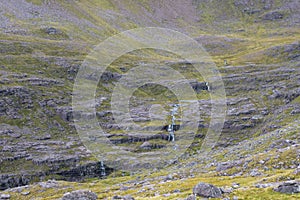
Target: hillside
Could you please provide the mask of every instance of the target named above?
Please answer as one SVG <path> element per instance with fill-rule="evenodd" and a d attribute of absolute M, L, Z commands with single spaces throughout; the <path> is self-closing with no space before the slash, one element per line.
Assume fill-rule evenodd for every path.
<path fill-rule="evenodd" d="M 296 0 L 266 0 L 256 1 L 234 0 L 219 1 L 215 0 L 156 0 L 152 1 L 140 0 L 9 0 L 0 2 L 0 179 L 0 194 L 9 194 L 10 199 L 61 199 L 65 193 L 80 189 L 87 189 L 95 192 L 99 199 L 110 199 L 128 195 L 136 199 L 184 199 L 193 193 L 193 187 L 201 181 L 223 188 L 222 198 L 233 199 L 298 199 L 300 194 L 285 194 L 272 190 L 287 181 L 299 181 L 300 155 L 299 141 L 300 101 L 300 3 Z M 193 43 L 179 43 L 183 41 L 194 41 L 202 45 L 203 55 L 186 55 L 195 58 L 195 63 L 173 52 L 155 48 L 135 49 L 116 57 L 101 74 L 99 69 L 105 69 L 101 64 L 94 73 L 94 66 L 106 61 L 101 55 L 114 56 L 113 45 L 120 45 L 120 49 L 138 47 L 143 40 L 160 45 L 166 40 L 181 52 L 193 52 Z M 180 103 L 174 143 L 168 141 L 167 125 L 171 123 L 170 108 L 176 103 Z M 125 32 L 124 44 L 117 42 L 100 54 L 97 50 L 111 37 L 117 38 Z M 134 83 L 139 77 L 129 75 L 136 72 L 146 80 L 157 80 L 159 84 L 143 82 L 138 88 Z M 129 34 L 131 30 L 149 30 L 148 27 L 158 27 L 152 34 Z M 211 76 L 194 68 L 198 65 L 210 67 Z M 93 122 L 105 132 L 105 137 L 99 135 L 99 130 L 93 130 Z M 164 86 L 174 79 L 174 90 Z M 202 151 L 206 144 L 210 145 L 211 151 Z M 202 63 L 201 56 L 208 57 L 208 63 Z M 126 164 L 118 161 L 121 157 L 127 159 Z M 100 162 L 104 160 L 105 176 Z M 75 89 L 77 84 L 82 90 L 78 93 Z M 134 89 L 127 95 L 126 88 Z M 178 94 L 182 94 L 184 102 L 179 99 Z M 80 104 L 73 103 L 76 98 L 80 100 Z M 212 83 L 220 77 L 222 82 Z M 122 155 L 120 149 L 130 153 Z M 128 101 L 129 116 L 125 107 Z M 186 91 L 185 83 L 190 86 Z M 90 113 L 90 104 L 94 110 Z M 141 158 L 136 160 L 131 155 Z"/>

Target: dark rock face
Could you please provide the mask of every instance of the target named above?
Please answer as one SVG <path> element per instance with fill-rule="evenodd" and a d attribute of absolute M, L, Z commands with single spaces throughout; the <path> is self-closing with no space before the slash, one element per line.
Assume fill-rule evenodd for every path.
<path fill-rule="evenodd" d="M 164 140 L 168 140 L 168 135 L 166 134 L 157 134 L 150 136 L 147 137 L 143 136 L 128 136 L 120 134 L 121 135 L 112 135 L 107 137 L 111 139 L 109 140 L 114 144 L 132 143 L 137 142 L 145 142 L 151 140 L 159 139 Z M 121 136 L 124 138 L 115 139 L 114 136 Z"/>
<path fill-rule="evenodd" d="M 121 74 L 109 72 L 104 72 L 101 77 L 101 81 L 106 82 L 111 81 L 115 81 L 121 78 Z"/>
<path fill-rule="evenodd" d="M 178 131 L 180 129 L 180 125 L 174 125 L 173 127 L 174 131 Z M 167 131 L 168 129 L 168 125 L 167 125 L 163 126 L 164 127 L 160 130 L 164 130 Z"/>
<path fill-rule="evenodd" d="M 221 189 L 213 185 L 201 182 L 200 181 L 193 189 L 193 193 L 198 196 L 209 198 L 220 198 L 222 195 Z"/>
<path fill-rule="evenodd" d="M 100 162 L 94 162 L 83 165 L 73 168 L 70 170 L 63 171 L 56 173 L 61 176 L 63 180 L 70 181 L 80 181 L 86 178 L 100 177 L 101 175 L 101 173 Z M 112 169 L 106 168 L 105 167 L 107 175 L 108 174 L 111 173 Z"/>
<path fill-rule="evenodd" d="M 139 148 L 143 150 L 147 150 L 156 149 L 163 148 L 166 146 L 157 144 L 152 144 L 147 141 L 145 141 Z"/>
<path fill-rule="evenodd" d="M 63 200 L 80 200 L 78 199 L 83 200 L 95 200 L 97 199 L 97 195 L 94 192 L 85 190 L 76 190 L 78 191 L 74 191 L 69 193 L 69 192 L 64 195 L 62 199 Z"/>
<path fill-rule="evenodd" d="M 30 181 L 33 177 L 29 175 L 26 175 L 18 176 L 14 174 L 10 174 L 8 175 L 1 175 L 0 178 L 0 190 L 4 190 L 8 188 L 11 188 L 26 185 L 30 183 Z"/>
<path fill-rule="evenodd" d="M 202 82 L 192 81 L 194 82 L 190 82 L 190 84 L 194 90 L 198 93 L 199 93 L 203 90 L 208 90 L 208 86 L 207 86 L 206 82 Z"/>
<path fill-rule="evenodd" d="M 296 181 L 289 181 L 287 182 L 286 182 L 278 186 L 278 188 L 276 188 L 273 190 L 281 193 L 293 194 L 296 193 L 300 193 L 300 183 Z"/>
<path fill-rule="evenodd" d="M 51 175 L 57 175 L 59 176 L 58 180 L 73 181 L 81 181 L 85 179 L 86 178 L 101 177 L 101 173 L 100 162 L 93 162 L 82 165 L 81 165 L 77 167 L 71 165 L 77 162 L 70 161 L 70 162 L 64 160 L 62 161 L 61 161 L 59 166 L 68 166 L 68 163 L 70 168 L 67 170 L 61 171 L 58 169 L 54 167 L 57 162 L 52 163 L 53 165 L 51 170 L 37 173 L 25 174 L 20 175 L 16 174 L 4 174 L 0 175 L 0 190 L 4 190 L 8 188 L 12 188 L 26 185 L 30 184 L 32 180 L 37 180 L 35 179 L 43 180 L 46 176 Z M 113 170 L 105 166 L 106 174 L 110 174 Z"/>
<path fill-rule="evenodd" d="M 283 19 L 284 16 L 283 13 L 282 13 L 278 11 L 274 11 L 267 13 L 261 18 L 264 20 L 269 20 L 273 21 L 276 20 Z"/>

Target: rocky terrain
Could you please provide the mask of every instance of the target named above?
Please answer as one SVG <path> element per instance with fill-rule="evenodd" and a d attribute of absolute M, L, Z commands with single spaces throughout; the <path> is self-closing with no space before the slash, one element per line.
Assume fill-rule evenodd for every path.
<path fill-rule="evenodd" d="M 191 199 L 210 198 L 233 199 L 299 199 L 300 150 L 299 145 L 300 97 L 300 3 L 296 0 L 281 1 L 273 0 L 247 1 L 241 0 L 218 1 L 214 0 L 185 0 L 148 1 L 128 0 L 123 1 L 113 0 L 10 0 L 0 2 L 0 186 L 0 199 Z M 200 118 L 193 142 L 179 159 L 163 169 L 149 168 L 133 174 L 105 164 L 105 176 L 102 172 L 100 160 L 84 145 L 75 128 L 76 114 L 72 109 L 73 85 L 79 69 L 91 50 L 107 38 L 123 31 L 150 26 L 168 28 L 185 34 L 199 42 L 210 55 L 222 77 L 226 94 L 226 116 L 221 135 L 212 151 L 205 155 L 200 150 L 210 125 L 212 104 L 209 91 L 203 78 L 196 73 L 191 63 L 185 62 L 171 53 L 149 49 L 131 52 L 115 60 L 101 77 L 95 96 L 97 119 L 112 144 L 142 155 L 163 153 L 169 143 L 166 128 L 170 120 L 164 122 L 156 112 L 162 109 L 168 112 L 172 104 L 177 101 L 176 96 L 165 88 L 153 85 L 144 85 L 134 93 L 130 103 L 130 113 L 134 122 L 143 126 L 143 130 L 129 135 L 121 131 L 127 124 L 117 124 L 113 116 L 110 103 L 114 86 L 129 70 L 140 65 L 150 67 L 163 64 L 176 70 L 187 78 L 198 99 Z M 176 129 L 188 128 L 188 123 L 178 125 Z M 154 130 L 154 135 L 144 134 Z M 159 104 L 158 110 L 151 106 Z"/>

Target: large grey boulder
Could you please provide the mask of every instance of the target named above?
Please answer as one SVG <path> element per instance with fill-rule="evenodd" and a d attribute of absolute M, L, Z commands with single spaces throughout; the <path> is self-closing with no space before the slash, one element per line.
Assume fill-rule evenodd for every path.
<path fill-rule="evenodd" d="M 296 193 L 300 193 L 300 182 L 296 181 L 287 181 L 280 185 L 276 188 L 273 190 L 281 193 L 293 194 Z"/>
<path fill-rule="evenodd" d="M 86 190 L 76 190 L 78 191 L 69 192 L 65 194 L 64 195 L 61 200 L 95 200 L 97 199 L 97 195 L 94 192 Z"/>
<path fill-rule="evenodd" d="M 221 189 L 213 185 L 207 183 L 199 182 L 193 189 L 193 193 L 198 196 L 209 198 L 220 198 L 222 196 L 222 192 Z"/>

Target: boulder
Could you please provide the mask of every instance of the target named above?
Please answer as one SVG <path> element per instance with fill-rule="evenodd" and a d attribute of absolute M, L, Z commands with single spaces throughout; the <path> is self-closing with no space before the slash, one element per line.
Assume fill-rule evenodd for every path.
<path fill-rule="evenodd" d="M 24 191 L 26 192 L 22 192 L 20 193 L 24 196 L 26 196 L 30 194 L 30 191 Z"/>
<path fill-rule="evenodd" d="M 97 195 L 94 192 L 86 190 L 76 190 L 78 191 L 69 192 L 65 194 L 64 195 L 62 199 L 63 200 L 80 200 L 78 199 L 83 200 L 95 200 L 97 199 Z"/>
<path fill-rule="evenodd" d="M 146 141 L 139 147 L 142 149 L 148 150 L 152 148 L 152 144 Z"/>
<path fill-rule="evenodd" d="M 57 34 L 60 32 L 55 28 L 51 27 L 48 28 L 46 28 L 45 32 L 50 35 Z"/>
<path fill-rule="evenodd" d="M 220 188 L 222 192 L 222 193 L 229 194 L 233 192 L 233 188 L 231 187 L 224 187 Z"/>
<path fill-rule="evenodd" d="M 191 195 L 187 197 L 186 200 L 196 200 L 196 199 L 195 195 Z"/>
<path fill-rule="evenodd" d="M 222 192 L 221 189 L 213 185 L 207 183 L 199 182 L 193 189 L 193 193 L 198 196 L 209 198 L 220 198 L 222 196 Z"/>
<path fill-rule="evenodd" d="M 216 170 L 217 172 L 224 171 L 228 169 L 230 169 L 236 166 L 237 166 L 237 164 L 233 162 L 223 162 L 221 163 L 217 163 Z"/>
<path fill-rule="evenodd" d="M 114 200 L 134 200 L 134 198 L 132 196 L 128 195 L 124 196 L 115 196 L 111 199 Z"/>
<path fill-rule="evenodd" d="M 239 188 L 240 186 L 240 184 L 238 183 L 232 183 L 232 188 L 235 189 Z"/>
<path fill-rule="evenodd" d="M 273 11 L 269 12 L 262 16 L 263 21 L 264 20 L 268 20 L 272 21 L 276 20 L 283 19 L 284 15 L 282 12 L 278 11 Z"/>
<path fill-rule="evenodd" d="M 40 187 L 48 189 L 51 188 L 57 188 L 59 185 L 57 181 L 53 180 L 49 180 L 46 182 L 40 182 L 39 185 Z"/>
<path fill-rule="evenodd" d="M 296 193 L 300 193 L 300 182 L 296 181 L 289 181 L 285 182 L 281 184 L 276 188 L 274 188 L 274 191 L 282 193 L 292 194 Z"/>
<path fill-rule="evenodd" d="M 10 199 L 11 196 L 8 194 L 1 194 L 0 197 L 0 199 Z"/>
<path fill-rule="evenodd" d="M 248 174 L 253 177 L 260 176 L 263 174 L 257 169 L 252 169 L 250 173 Z"/>

